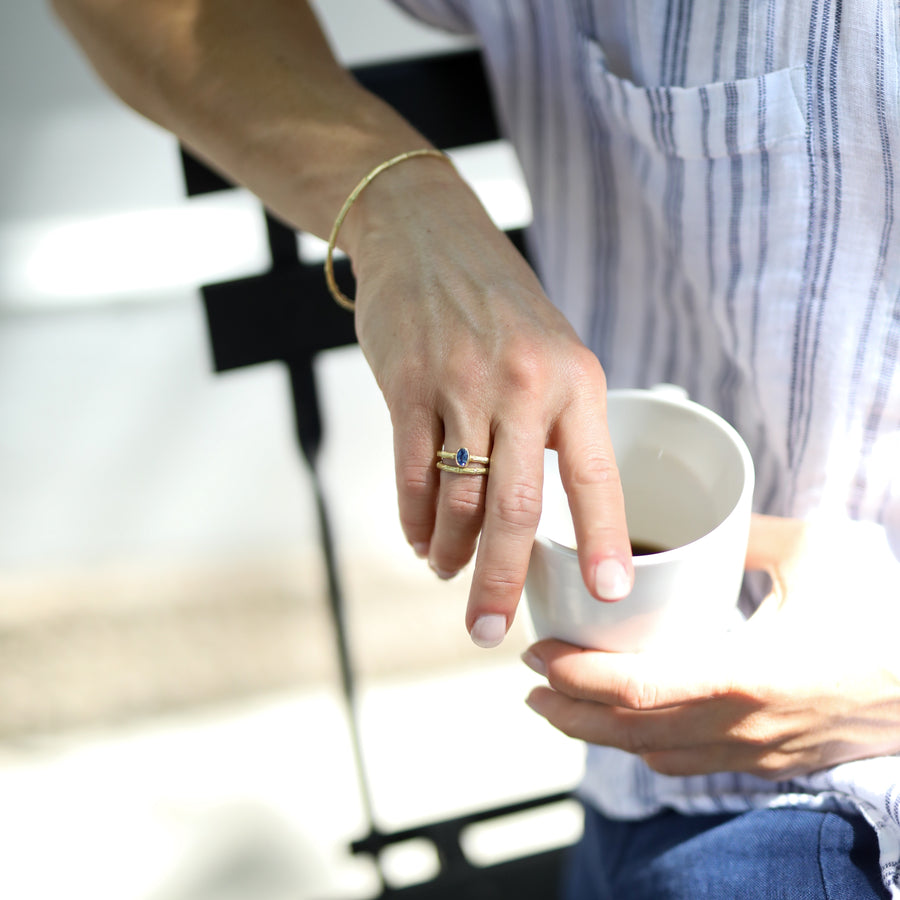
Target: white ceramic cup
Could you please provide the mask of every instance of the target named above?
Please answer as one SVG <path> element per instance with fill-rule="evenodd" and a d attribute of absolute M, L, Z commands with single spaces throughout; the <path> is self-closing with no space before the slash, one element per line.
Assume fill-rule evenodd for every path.
<path fill-rule="evenodd" d="M 632 541 L 666 548 L 662 552 L 634 557 L 635 579 L 633 591 L 619 602 L 601 602 L 590 595 L 581 577 L 568 501 L 560 479 L 555 452 L 546 452 L 542 515 L 534 544 L 524 594 L 537 637 L 554 637 L 580 646 L 613 651 L 633 651 L 705 638 L 728 629 L 735 621 L 749 532 L 754 476 L 752 458 L 741 436 L 722 417 L 689 400 L 680 388 L 662 385 L 650 390 L 614 390 L 608 392 L 608 424 L 625 497 L 626 516 Z"/>

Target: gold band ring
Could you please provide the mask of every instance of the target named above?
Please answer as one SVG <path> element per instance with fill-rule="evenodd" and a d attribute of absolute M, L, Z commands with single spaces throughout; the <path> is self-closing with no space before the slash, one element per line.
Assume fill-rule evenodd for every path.
<path fill-rule="evenodd" d="M 436 465 L 439 470 L 446 471 L 456 474 L 477 475 L 487 474 L 490 462 L 490 458 L 470 454 L 467 448 L 462 447 L 455 451 L 440 450 L 437 454 L 438 460 Z M 455 465 L 444 462 L 444 460 L 453 460 Z M 473 462 L 480 465 L 469 465 Z"/>
<path fill-rule="evenodd" d="M 472 475 L 482 475 L 488 473 L 489 468 L 485 466 L 473 466 L 463 467 L 448 465 L 440 461 L 435 465 L 439 470 L 457 474 Z"/>

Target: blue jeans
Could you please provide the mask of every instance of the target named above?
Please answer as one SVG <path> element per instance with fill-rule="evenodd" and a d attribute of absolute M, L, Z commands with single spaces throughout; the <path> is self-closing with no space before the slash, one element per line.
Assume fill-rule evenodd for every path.
<path fill-rule="evenodd" d="M 590 808 L 585 810 L 585 833 L 569 860 L 563 894 L 565 900 L 749 900 L 884 900 L 888 895 L 880 880 L 878 848 L 874 830 L 860 817 L 838 813 L 786 808 L 761 810 L 735 815 L 684 816 L 669 810 L 644 821 L 629 822 L 609 820 Z"/>

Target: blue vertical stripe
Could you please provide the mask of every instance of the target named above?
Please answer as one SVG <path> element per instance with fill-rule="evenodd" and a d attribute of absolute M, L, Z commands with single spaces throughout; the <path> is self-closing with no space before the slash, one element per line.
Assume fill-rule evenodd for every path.
<path fill-rule="evenodd" d="M 653 163 L 648 149 L 633 139 L 628 144 L 635 160 L 637 181 L 640 188 L 642 197 L 646 196 Z M 655 294 L 659 267 L 659 254 L 654 252 L 647 255 L 646 265 L 640 275 L 640 294 L 645 303 Z M 641 340 L 638 350 L 641 359 L 650 360 L 655 349 L 657 317 L 647 315 L 644 320 Z M 647 200 L 642 200 L 640 206 L 640 231 L 644 246 L 656 247 L 656 235 L 651 207 Z M 633 115 L 640 115 L 650 104 L 649 97 L 645 97 L 642 104 L 644 109 L 631 109 L 629 105 L 625 108 Z M 620 352 L 628 352 L 628 348 L 620 348 Z"/>
<path fill-rule="evenodd" d="M 680 53 L 674 71 L 674 77 L 673 84 L 684 85 L 686 81 L 689 50 L 691 46 L 691 32 L 693 20 L 693 0 L 686 0 L 685 6 L 682 17 L 680 40 Z"/>
<path fill-rule="evenodd" d="M 820 67 L 816 66 L 816 37 L 821 28 L 819 24 L 819 1 L 811 0 L 810 24 L 807 42 L 807 65 L 812 77 L 812 83 L 808 96 L 808 124 L 807 151 L 809 162 L 809 204 L 806 246 L 801 287 L 793 329 L 793 346 L 787 429 L 786 451 L 789 466 L 795 477 L 798 470 L 797 429 L 803 412 L 804 370 L 810 304 L 813 300 L 823 242 L 821 234 L 821 220 L 825 213 L 819 209 L 819 196 L 821 192 L 827 197 L 827 165 L 820 161 L 817 150 L 825 141 L 820 129 L 817 135 L 813 125 L 818 117 L 821 130 L 821 111 L 818 107 L 824 87 Z M 819 187 L 820 177 L 824 187 Z"/>
<path fill-rule="evenodd" d="M 659 73 L 657 79 L 658 85 L 666 85 L 671 84 L 671 58 L 673 54 L 673 44 L 672 33 L 677 15 L 674 10 L 675 4 L 680 4 L 681 0 L 673 0 L 666 5 L 661 51 L 659 55 L 660 61 Z"/>
<path fill-rule="evenodd" d="M 721 64 L 723 51 L 724 33 L 727 12 L 730 4 L 730 0 L 720 0 L 714 35 L 713 45 L 711 81 L 715 83 L 721 81 Z"/>
<path fill-rule="evenodd" d="M 710 121 L 710 108 L 708 92 L 706 87 L 701 87 L 699 93 L 701 108 L 701 143 L 706 166 L 705 189 L 705 204 L 707 225 L 706 238 L 708 277 L 707 296 L 712 299 L 717 290 L 716 277 L 715 235 L 716 207 L 713 186 L 715 162 L 710 155 L 710 143 L 709 139 Z"/>
<path fill-rule="evenodd" d="M 831 49 L 825 81 L 828 98 L 828 118 L 831 133 L 829 152 L 834 168 L 833 203 L 830 232 L 825 236 L 829 247 L 820 293 L 820 299 L 814 310 L 813 331 L 808 361 L 807 402 L 800 435 L 799 448 L 800 459 L 805 454 L 813 420 L 816 369 L 820 350 L 823 325 L 837 250 L 841 220 L 843 196 L 842 191 L 843 184 L 842 155 L 840 143 L 840 128 L 837 104 L 837 98 L 841 87 L 838 78 L 838 56 L 842 19 L 842 0 L 836 0 L 832 25 L 830 29 Z M 824 34 L 821 46 L 823 61 L 826 41 Z"/>
<path fill-rule="evenodd" d="M 758 83 L 758 133 L 760 180 L 760 198 L 758 232 L 758 251 L 756 271 L 752 292 L 752 306 L 750 340 L 750 364 L 755 370 L 757 361 L 759 328 L 762 298 L 762 283 L 765 272 L 768 253 L 768 220 L 770 200 L 770 164 L 766 141 L 766 92 L 765 81 L 760 79 Z"/>
<path fill-rule="evenodd" d="M 770 163 L 766 137 L 767 103 L 765 79 L 758 79 L 757 133 L 760 164 L 760 196 L 757 269 L 753 289 L 750 346 L 750 364 L 756 375 L 759 329 L 761 315 L 762 293 L 762 284 L 767 264 L 770 198 Z M 767 10 L 764 66 L 766 72 L 771 72 L 774 64 L 774 44 L 776 0 L 769 0 Z"/>
<path fill-rule="evenodd" d="M 733 82 L 725 84 L 726 103 L 725 124 L 725 136 L 730 162 L 730 212 L 728 232 L 728 248 L 729 268 L 725 299 L 729 325 L 734 348 L 737 353 L 739 342 L 735 308 L 737 289 L 742 274 L 743 264 L 741 241 L 741 220 L 743 208 L 743 158 L 738 150 L 736 133 L 738 117 L 740 113 L 737 91 Z"/>
<path fill-rule="evenodd" d="M 745 79 L 748 74 L 748 45 L 750 17 L 750 7 L 749 0 L 740 0 L 738 18 L 738 38 L 734 74 L 735 79 Z"/>
<path fill-rule="evenodd" d="M 603 364 L 607 365 L 612 352 L 617 299 L 613 267 L 618 255 L 617 195 L 610 144 L 610 128 L 600 105 L 594 105 L 594 114 L 588 117 L 591 150 L 595 161 L 593 188 L 594 192 L 594 205 L 599 225 L 595 233 L 595 265 L 590 277 L 594 301 L 587 331 L 587 341 Z M 593 33 L 596 26 L 592 4 L 576 5 L 574 22 L 582 32 Z M 591 96 L 591 86 L 581 77 L 576 88 L 583 97 Z"/>

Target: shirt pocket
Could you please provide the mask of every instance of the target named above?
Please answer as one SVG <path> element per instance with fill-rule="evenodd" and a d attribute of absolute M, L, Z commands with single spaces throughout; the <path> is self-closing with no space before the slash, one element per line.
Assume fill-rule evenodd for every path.
<path fill-rule="evenodd" d="M 757 153 L 787 144 L 805 143 L 807 132 L 807 73 L 804 65 L 780 69 L 757 76 L 690 87 L 670 86 L 644 87 L 613 74 L 608 68 L 603 50 L 595 40 L 583 36 L 584 71 L 588 92 L 596 112 L 610 130 L 623 130 L 638 142 L 664 155 L 684 159 L 712 159 Z"/>

